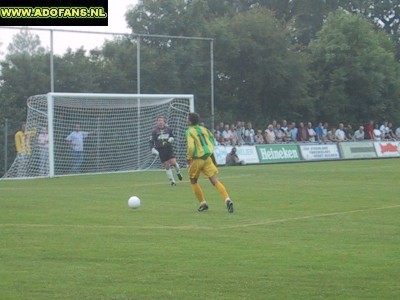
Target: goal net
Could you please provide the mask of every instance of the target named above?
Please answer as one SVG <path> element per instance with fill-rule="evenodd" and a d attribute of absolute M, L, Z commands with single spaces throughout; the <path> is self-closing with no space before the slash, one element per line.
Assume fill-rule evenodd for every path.
<path fill-rule="evenodd" d="M 18 156 L 3 178 L 20 178 L 46 176 L 52 177 L 73 174 L 85 174 L 136 171 L 161 168 L 160 160 L 152 154 L 149 144 L 151 133 L 156 124 L 157 116 L 164 116 L 168 125 L 172 128 L 175 138 L 173 146 L 178 161 L 182 166 L 185 162 L 186 147 L 185 134 L 188 113 L 194 111 L 194 100 L 193 95 L 101 94 L 79 93 L 47 93 L 49 94 L 32 96 L 27 101 L 28 111 L 24 139 L 25 153 Z"/>

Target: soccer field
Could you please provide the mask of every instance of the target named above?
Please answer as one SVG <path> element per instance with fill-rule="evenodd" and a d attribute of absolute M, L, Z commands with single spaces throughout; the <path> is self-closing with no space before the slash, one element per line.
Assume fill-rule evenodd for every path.
<path fill-rule="evenodd" d="M 400 159 L 377 159 L 368 160 L 281 164 L 220 168 L 220 178 L 227 188 L 234 202 L 235 212 L 229 215 L 216 189 L 205 179 L 198 180 L 204 190 L 210 209 L 202 213 L 197 212 L 198 205 L 187 178 L 171 189 L 164 171 L 12 181 L 0 181 L 0 299 L 398 299 L 400 292 L 400 188 L 399 181 Z M 127 202 L 131 195 L 138 195 L 142 201 L 140 209 L 129 209 Z"/>

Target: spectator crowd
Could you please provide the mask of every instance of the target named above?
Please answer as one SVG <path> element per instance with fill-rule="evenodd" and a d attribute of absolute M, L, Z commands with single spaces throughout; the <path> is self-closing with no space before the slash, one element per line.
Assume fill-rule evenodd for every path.
<path fill-rule="evenodd" d="M 394 131 L 392 122 L 386 120 L 381 123 L 376 123 L 372 120 L 366 125 L 361 125 L 354 129 L 350 124 L 339 123 L 338 125 L 330 126 L 327 122 L 323 123 L 321 122 L 314 126 L 312 122 L 299 122 L 298 126 L 295 122 L 288 122 L 286 119 L 279 122 L 275 120 L 265 126 L 265 129 L 254 129 L 251 122 L 237 121 L 236 124 L 227 124 L 223 122 L 217 123 L 213 129 L 214 137 L 217 145 L 234 146 L 264 144 L 293 143 L 332 143 L 350 141 L 355 141 L 372 140 L 376 141 L 387 140 L 400 140 L 400 126 Z"/>

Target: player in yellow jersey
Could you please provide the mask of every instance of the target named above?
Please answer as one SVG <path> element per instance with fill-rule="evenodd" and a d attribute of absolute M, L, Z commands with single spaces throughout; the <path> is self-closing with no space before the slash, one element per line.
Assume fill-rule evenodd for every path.
<path fill-rule="evenodd" d="M 22 123 L 19 129 L 14 136 L 17 155 L 16 163 L 17 169 L 17 177 L 21 177 L 24 175 L 26 167 L 27 159 L 27 153 L 25 143 L 25 138 L 26 140 L 25 133 L 26 127 L 25 123 Z"/>
<path fill-rule="evenodd" d="M 188 117 L 188 123 L 189 127 L 186 131 L 187 147 L 187 154 L 186 159 L 189 166 L 189 175 L 193 191 L 200 204 L 198 211 L 201 212 L 208 210 L 208 205 L 205 199 L 204 194 L 200 186 L 197 182 L 200 175 L 202 173 L 206 176 L 219 192 L 226 205 L 228 212 L 233 214 L 233 204 L 224 185 L 218 180 L 217 176 L 218 170 L 212 159 L 212 157 L 214 150 L 214 138 L 212 133 L 206 128 L 199 125 L 200 116 L 196 113 L 190 113 Z"/>

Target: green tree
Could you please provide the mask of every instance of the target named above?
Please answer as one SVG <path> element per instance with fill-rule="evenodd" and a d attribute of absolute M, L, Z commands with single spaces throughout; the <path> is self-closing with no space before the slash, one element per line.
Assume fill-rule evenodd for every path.
<path fill-rule="evenodd" d="M 210 115 L 210 100 L 211 96 L 210 79 L 210 41 L 206 39 L 205 26 L 215 12 L 211 12 L 207 2 L 198 0 L 191 1 L 177 0 L 153 1 L 143 0 L 130 11 L 126 15 L 127 22 L 134 32 L 142 34 L 140 38 L 141 46 L 141 93 L 155 92 L 160 93 L 187 93 L 194 94 L 196 98 L 196 109 L 204 116 Z M 212 1 L 213 7 L 217 7 L 220 13 L 224 13 L 225 5 L 218 5 L 218 1 Z M 156 37 L 151 35 L 164 35 L 161 37 Z"/>
<path fill-rule="evenodd" d="M 93 74 L 93 81 L 95 81 L 98 86 L 98 92 L 107 93 L 137 93 L 136 70 L 136 49 L 131 40 L 125 37 L 119 37 L 111 41 L 106 42 L 101 49 L 95 49 L 90 52 L 90 62 L 96 70 L 95 74 Z"/>
<path fill-rule="evenodd" d="M 312 61 L 311 68 L 315 76 L 315 84 L 313 91 L 317 100 L 316 105 L 316 113 L 324 120 L 335 123 L 343 121 L 355 124 L 371 119 L 380 120 L 386 118 L 398 121 L 400 88 L 399 81 L 399 66 L 395 59 L 394 44 L 386 34 L 374 31 L 372 24 L 363 16 L 349 14 L 344 11 L 340 10 L 335 13 L 330 14 L 325 24 L 315 40 L 310 45 Z"/>
<path fill-rule="evenodd" d="M 216 113 L 231 116 L 228 118 L 236 118 L 244 112 L 249 119 L 257 117 L 261 119 L 267 116 L 281 116 L 303 117 L 312 115 L 312 101 L 307 95 L 307 63 L 306 56 L 292 50 L 290 35 L 272 13 L 264 9 L 255 9 L 249 6 L 247 1 L 181 1 L 177 0 L 157 1 L 144 1 L 126 14 L 128 23 L 135 33 L 151 34 L 156 33 L 184 36 L 196 35 L 215 38 L 214 56 L 215 64 L 215 99 Z M 143 36 L 143 44 L 154 49 L 146 49 L 144 55 L 158 51 L 161 59 L 161 53 L 169 53 L 162 66 L 172 59 L 176 64 L 170 67 L 172 72 L 170 76 L 177 76 L 176 81 L 169 89 L 177 87 L 183 92 L 193 93 L 196 97 L 196 109 L 207 115 L 210 110 L 210 83 L 209 49 L 207 44 L 171 39 L 154 39 Z M 143 62 L 143 73 L 150 71 L 152 66 Z M 158 68 L 159 72 L 165 68 Z"/>
<path fill-rule="evenodd" d="M 290 37 L 288 33 L 270 11 L 259 7 L 237 15 L 233 18 L 218 19 L 212 26 L 217 42 L 216 53 L 217 91 L 216 97 L 218 110 L 231 115 L 233 119 L 253 120 L 263 126 L 273 118 L 286 118 L 290 119 L 311 118 L 313 114 L 313 106 L 312 99 L 307 96 L 307 87 L 309 78 L 307 70 L 307 59 L 305 55 L 293 50 Z"/>
<path fill-rule="evenodd" d="M 4 97 L 3 101 L 0 103 L 1 109 L 1 115 L 5 117 L 23 120 L 26 115 L 26 101 L 29 96 L 42 93 L 46 93 L 50 90 L 49 61 L 49 54 L 42 54 L 30 55 L 26 53 L 16 53 L 14 54 L 9 54 L 5 61 L 1 62 L 1 72 L 0 79 L 1 83 L 0 90 Z"/>
<path fill-rule="evenodd" d="M 137 39 L 122 38 L 109 42 L 99 51 L 96 51 L 95 61 L 101 66 L 102 74 L 99 78 L 104 84 L 111 87 L 116 92 L 137 93 Z M 140 42 L 140 89 L 141 93 L 155 94 L 178 93 L 180 90 L 180 83 L 177 79 L 178 70 L 175 61 L 174 53 L 173 49 L 160 47 L 155 46 L 149 39 L 141 37 Z"/>
<path fill-rule="evenodd" d="M 308 45 L 311 40 L 315 38 L 317 32 L 321 29 L 323 24 L 329 13 L 333 12 L 340 8 L 344 9 L 355 14 L 362 14 L 366 17 L 379 28 L 392 36 L 398 47 L 398 56 L 400 59 L 400 34 L 399 30 L 400 22 L 400 3 L 396 0 L 333 0 L 248 0 L 244 1 L 236 0 L 231 3 L 231 7 L 236 7 L 237 11 L 245 11 L 255 7 L 263 7 L 269 9 L 275 13 L 277 19 L 282 20 L 290 30 L 293 38 L 293 42 L 302 46 Z"/>
<path fill-rule="evenodd" d="M 0 138 L 0 177 L 3 173 L 4 169 L 4 159 L 5 155 L 4 151 L 5 139 L 8 141 L 8 166 L 10 166 L 15 157 L 14 134 L 18 127 L 20 122 L 25 121 L 26 117 L 26 101 L 29 96 L 40 93 L 49 91 L 49 56 L 45 52 L 37 35 L 33 35 L 29 30 L 23 29 L 13 37 L 13 41 L 8 47 L 8 52 L 4 59 L 0 63 L 0 129 L 7 119 L 8 132 L 4 139 Z M 3 135 L 3 130 L 0 134 Z"/>
<path fill-rule="evenodd" d="M 386 32 L 391 35 L 398 35 L 400 26 L 400 3 L 396 0 L 358 0 L 356 1 L 342 1 L 342 7 L 349 11 L 356 13 L 361 13 L 369 18 Z"/>
<path fill-rule="evenodd" d="M 54 85 L 55 91 L 72 92 L 97 92 L 99 89 L 99 85 L 96 81 L 97 70 L 94 63 L 90 59 L 83 47 L 82 47 L 74 51 L 68 48 L 66 53 L 61 57 L 57 55 L 54 59 L 54 76 L 55 80 Z"/>
<path fill-rule="evenodd" d="M 12 41 L 7 48 L 9 55 L 18 54 L 28 54 L 26 55 L 42 54 L 46 51 L 41 45 L 40 37 L 36 34 L 34 34 L 28 29 L 23 27 L 20 32 L 13 36 Z"/>
<path fill-rule="evenodd" d="M 146 34 L 161 34 L 173 36 L 195 36 L 203 26 L 204 18 L 206 11 L 208 8 L 207 4 L 199 0 L 190 1 L 182 0 L 164 0 L 160 1 L 146 0 L 142 0 L 131 10 L 126 13 L 126 19 L 129 26 L 135 33 Z"/>
<path fill-rule="evenodd" d="M 383 29 L 385 32 L 391 36 L 396 44 L 397 50 L 397 59 L 400 59 L 400 4 L 398 0 L 358 0 L 356 1 L 343 1 L 343 7 L 349 11 L 356 13 L 361 13 L 370 19 L 379 29 Z"/>

